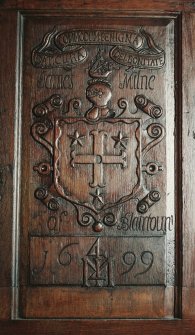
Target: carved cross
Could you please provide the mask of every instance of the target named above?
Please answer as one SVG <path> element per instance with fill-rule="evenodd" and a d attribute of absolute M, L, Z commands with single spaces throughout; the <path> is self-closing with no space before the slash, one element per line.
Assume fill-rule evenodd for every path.
<path fill-rule="evenodd" d="M 102 188 L 106 186 L 105 185 L 103 179 L 103 165 L 106 164 L 119 164 L 123 167 L 122 168 L 126 167 L 126 153 L 122 150 L 121 149 L 120 155 L 105 155 L 104 152 L 104 139 L 107 135 L 106 131 L 100 130 L 93 130 L 89 133 L 93 136 L 93 154 L 79 154 L 74 156 L 71 163 L 74 168 L 75 163 L 76 164 L 92 164 L 93 166 L 93 179 L 92 183 L 89 183 L 90 187 L 98 187 Z"/>

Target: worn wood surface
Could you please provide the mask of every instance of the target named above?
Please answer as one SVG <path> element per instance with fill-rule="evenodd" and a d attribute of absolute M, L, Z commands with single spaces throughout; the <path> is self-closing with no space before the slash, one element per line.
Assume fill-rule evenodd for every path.
<path fill-rule="evenodd" d="M 87 335 L 89 334 L 94 335 L 98 334 L 103 335 L 109 334 L 118 335 L 119 333 L 122 335 L 138 335 L 142 334 L 147 335 L 164 335 L 169 333 L 172 335 L 194 335 L 195 322 L 191 320 L 166 320 L 162 321 L 150 320 L 141 320 L 137 321 L 123 320 L 85 320 L 86 321 L 78 320 L 67 321 L 63 320 L 41 320 L 39 321 L 35 320 L 21 321 L 11 321 L 10 322 L 4 321 L 0 323 L 0 335 L 9 335 L 13 333 L 17 335 L 35 335 L 39 334 L 44 335 L 74 335 L 75 333 L 81 335 Z"/>
<path fill-rule="evenodd" d="M 129 290 L 122 288 L 113 291 L 104 289 L 88 290 L 88 292 L 82 292 L 82 289 L 76 288 L 69 289 L 65 288 L 47 288 L 43 287 L 39 288 L 35 288 L 31 289 L 27 288 L 26 291 L 23 287 L 21 293 L 23 306 L 21 306 L 22 313 L 21 316 L 25 318 L 88 318 L 90 314 L 90 318 L 112 319 L 121 318 L 125 319 L 137 317 L 138 318 L 169 318 L 173 315 L 172 305 L 172 301 L 174 297 L 174 292 L 173 288 L 167 288 L 166 292 L 163 288 L 154 287 L 150 288 L 146 287 L 142 288 L 135 288 L 131 287 Z M 166 305 L 164 305 L 165 298 L 164 294 L 167 294 Z M 94 299 L 90 299 L 92 295 Z M 47 304 L 47 309 L 44 308 Z"/>
<path fill-rule="evenodd" d="M 183 118 L 183 140 L 182 144 L 183 154 L 183 216 L 183 275 L 183 316 L 194 318 L 195 314 L 194 290 L 195 286 L 195 239 L 194 210 L 194 206 L 192 205 L 194 202 L 194 187 L 195 177 L 193 165 L 189 164 L 190 161 L 194 162 L 195 158 L 194 141 L 195 122 L 194 117 L 194 108 L 195 98 L 193 92 L 193 88 L 195 84 L 194 76 L 195 70 L 194 64 L 195 60 L 194 47 L 195 49 L 195 37 L 193 33 L 195 25 L 195 14 L 185 14 L 183 21 L 183 29 L 182 33 L 184 38 L 183 43 Z M 190 81 L 190 85 L 186 84 Z"/>
<path fill-rule="evenodd" d="M 21 254 L 20 283 L 30 288 L 20 291 L 21 317 L 122 317 L 141 318 L 152 317 L 155 313 L 156 317 L 175 317 L 173 292 L 174 280 L 174 226 L 164 232 L 159 223 L 153 229 L 151 218 L 148 228 L 125 229 L 123 223 L 132 213 L 143 221 L 150 215 L 154 221 L 174 218 L 174 186 L 171 167 L 174 163 L 174 148 L 167 149 L 168 143 L 173 142 L 174 116 L 174 48 L 176 16 L 149 18 L 143 14 L 138 18 L 126 18 L 127 13 L 101 12 L 97 19 L 89 11 L 72 13 L 68 10 L 65 25 L 62 15 L 52 18 L 43 13 L 24 16 L 23 60 L 24 68 L 23 79 L 22 132 L 25 139 L 22 143 L 21 194 Z M 137 62 L 136 48 L 143 52 L 141 60 Z M 126 71 L 135 60 L 135 69 L 131 74 Z M 129 54 L 126 48 L 130 43 L 136 50 Z M 67 301 L 72 301 L 71 307 L 59 309 L 59 304 L 67 306 Z M 58 24 L 57 32 L 53 31 L 54 24 Z M 48 311 L 43 307 L 48 303 Z M 71 47 L 66 48 L 67 40 Z M 141 23 L 145 30 L 139 29 Z M 50 285 L 49 289 L 42 287 Z"/>
<path fill-rule="evenodd" d="M 16 61 L 15 57 L 16 53 L 16 13 L 8 14 L 0 12 L 0 23 L 1 27 L 0 32 L 1 48 L 5 51 L 0 53 L 0 101 L 0 125 L 1 123 L 0 132 L 0 209 L 1 214 L 0 221 L 0 278 L 0 300 L 4 302 L 0 309 L 0 318 L 9 318 L 11 314 L 11 304 L 10 306 L 12 279 L 12 222 L 13 200 L 13 184 L 14 162 L 14 121 L 15 99 L 15 83 L 16 77 L 15 73 Z"/>
<path fill-rule="evenodd" d="M 62 0 L 45 2 L 40 0 L 31 1 L 15 0 L 2 0 L 0 4 L 2 8 L 19 9 L 53 9 L 68 8 L 72 9 L 76 8 L 81 9 L 99 9 L 104 8 L 108 9 L 109 8 L 115 9 L 148 10 L 157 10 L 155 9 L 168 11 L 187 10 L 194 10 L 194 2 L 190 1 L 180 0 L 182 1 L 172 0 L 163 1 L 157 0 L 152 0 L 148 1 L 144 0 L 140 1 L 134 0 L 130 0 L 124 1 L 120 3 L 116 0 L 111 0 L 106 4 L 101 0 L 93 1 L 87 0 L 82 0 L 68 1 Z"/>
<path fill-rule="evenodd" d="M 182 211 L 182 220 L 178 219 L 176 256 L 177 254 L 177 281 L 178 291 L 171 288 L 152 297 L 151 293 L 146 295 L 143 288 L 140 290 L 141 294 L 135 294 L 136 302 L 139 295 L 140 306 L 135 304 L 127 315 L 120 304 L 109 314 L 111 305 L 101 306 L 101 299 L 96 299 L 97 309 L 97 315 L 95 315 L 95 305 L 85 302 L 85 314 L 79 314 L 83 308 L 81 294 L 77 305 L 78 317 L 87 317 L 88 311 L 91 318 L 95 317 L 102 318 L 102 311 L 106 313 L 106 317 L 112 316 L 120 319 L 120 311 L 122 311 L 121 318 L 134 317 L 136 312 L 138 317 L 166 317 L 180 316 L 182 320 L 81 320 L 55 320 L 28 320 L 6 321 L 0 322 L 0 334 L 57 334 L 114 334 L 168 334 L 194 334 L 195 302 L 194 284 L 195 272 L 194 247 L 195 243 L 194 226 L 194 181 L 193 165 L 194 155 L 194 133 L 195 129 L 193 108 L 194 108 L 194 58 L 195 41 L 194 37 L 195 19 L 194 15 L 195 5 L 193 1 L 154 1 L 125 1 L 121 3 L 117 1 L 110 1 L 109 10 L 133 10 L 135 15 L 139 15 L 138 11 L 143 10 L 145 16 L 153 16 L 160 11 L 166 17 L 173 11 L 171 15 L 175 18 L 175 12 L 181 11 L 182 21 L 182 35 L 179 27 L 177 31 L 178 50 L 177 57 L 182 57 L 181 61 L 176 57 L 176 71 L 179 66 L 176 78 L 181 81 L 176 88 L 176 108 L 183 115 L 182 124 L 182 134 L 178 129 L 181 125 L 179 115 L 177 124 L 177 151 L 180 152 L 181 142 L 178 135 L 182 137 L 182 155 L 178 154 L 176 168 L 179 177 L 175 179 L 177 183 L 181 181 L 181 168 L 183 168 L 183 181 L 181 185 L 176 185 L 178 203 L 177 214 L 178 218 Z M 101 1 L 81 1 L 67 2 L 61 1 L 48 3 L 41 1 L 0 1 L 1 13 L 1 27 L 0 34 L 2 43 L 1 62 L 1 84 L 0 89 L 1 101 L 0 122 L 5 126 L 1 128 L 0 153 L 1 157 L 0 176 L 0 192 L 1 198 L 0 207 L 2 211 L 0 238 L 0 262 L 2 271 L 0 273 L 0 295 L 1 301 L 0 318 L 8 320 L 11 318 L 11 306 L 14 306 L 12 316 L 17 314 L 17 305 L 15 305 L 16 294 L 13 292 L 11 303 L 11 287 L 17 285 L 14 275 L 12 280 L 12 252 L 12 219 L 13 169 L 14 147 L 14 120 L 13 113 L 19 102 L 15 102 L 15 73 L 16 63 L 15 59 L 16 51 L 16 9 L 27 10 L 47 9 L 55 11 L 55 15 L 60 16 L 59 9 L 82 10 L 91 9 L 93 14 L 99 10 L 101 15 L 108 6 Z M 58 304 L 60 300 L 60 288 L 55 289 L 57 294 L 53 296 L 47 286 L 43 289 L 30 286 L 27 290 L 23 288 L 20 293 L 20 305 L 19 316 L 24 317 L 37 318 L 52 317 L 57 318 L 70 317 L 77 318 L 75 310 L 67 308 L 70 299 L 75 298 L 68 295 L 62 296 L 62 302 L 67 304 L 64 310 L 62 305 L 57 316 Z M 29 276 L 30 272 L 35 274 L 40 264 L 40 254 L 37 247 L 38 242 L 32 243 L 32 252 L 37 262 L 29 264 L 28 222 L 24 220 L 21 229 L 21 236 L 24 237 L 21 250 L 22 254 L 20 283 L 24 285 L 32 284 L 36 286 L 36 279 L 42 284 L 50 278 L 47 274 L 37 279 Z M 30 189 L 27 181 L 23 180 L 22 188 L 27 202 L 30 202 L 30 198 L 34 191 L 35 184 L 31 178 Z M 37 103 L 41 102 L 41 96 L 34 94 L 32 89 L 30 99 L 30 109 L 27 102 L 24 110 L 31 114 L 36 99 Z M 25 116 L 23 132 L 28 132 L 33 120 Z M 34 85 L 35 81 L 28 71 L 28 64 L 23 67 L 27 71 L 26 84 L 30 77 L 31 82 L 29 87 Z M 40 235 L 40 231 L 46 234 L 42 225 L 36 227 L 33 239 Z M 29 163 L 25 160 L 23 172 L 26 177 L 30 171 Z M 30 213 L 23 200 L 22 209 L 27 219 Z M 32 143 L 32 154 L 38 152 L 36 145 Z M 27 153 L 29 149 L 27 142 L 24 142 L 23 149 Z M 48 226 L 51 231 L 54 226 L 53 218 Z M 52 310 L 52 296 L 54 298 L 55 314 Z M 57 261 L 65 262 L 60 253 Z M 59 283 L 63 280 L 63 273 L 58 276 Z M 116 293 L 112 299 L 117 302 L 118 297 Z M 31 46 L 27 40 L 26 46 L 30 51 Z M 9 13 L 3 10 L 14 9 L 14 11 Z M 163 27 L 163 20 L 156 19 Z M 183 95 L 181 96 L 181 82 L 183 86 Z M 181 195 L 183 195 L 183 205 L 181 206 Z M 156 300 L 164 296 L 160 303 Z M 175 311 L 173 311 L 173 301 L 175 301 Z M 182 298 L 181 297 L 181 285 L 183 285 Z M 47 313 L 43 312 L 47 305 Z M 165 306 L 161 305 L 164 298 Z M 155 276 L 149 278 L 155 281 Z M 125 303 L 129 306 L 128 298 Z M 26 102 L 28 97 L 25 91 Z M 13 246 L 14 253 L 17 248 Z M 37 44 L 41 41 L 38 37 Z M 39 209 L 44 204 L 40 203 Z M 32 15 L 29 10 L 28 16 Z M 147 309 L 148 300 L 150 305 Z M 42 155 L 40 150 L 38 156 Z M 13 227 L 17 229 L 14 222 Z M 53 262 L 51 257 L 49 262 Z M 183 245 L 183 253 L 181 249 Z"/>

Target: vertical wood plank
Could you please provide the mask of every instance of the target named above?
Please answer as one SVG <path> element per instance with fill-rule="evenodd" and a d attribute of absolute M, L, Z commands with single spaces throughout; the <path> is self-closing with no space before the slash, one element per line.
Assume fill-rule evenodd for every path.
<path fill-rule="evenodd" d="M 195 95 L 194 91 L 195 85 L 195 37 L 194 33 L 195 27 L 195 14 L 191 13 L 183 15 L 183 29 L 182 33 L 183 37 L 183 44 L 182 48 L 183 52 L 183 317 L 195 317 L 195 208 L 194 204 L 195 190 L 195 175 L 194 171 L 195 153 Z"/>
<path fill-rule="evenodd" d="M 11 313 L 10 309 L 11 301 L 12 269 L 12 233 L 13 189 L 13 177 L 14 147 L 14 120 L 15 98 L 15 67 L 16 45 L 16 39 L 17 13 L 0 12 L 0 39 L 1 43 L 0 62 L 0 118 L 0 155 L 1 159 L 0 164 L 0 262 L 1 266 L 0 273 L 0 301 L 4 301 L 0 310 L 0 318 L 9 318 Z"/>

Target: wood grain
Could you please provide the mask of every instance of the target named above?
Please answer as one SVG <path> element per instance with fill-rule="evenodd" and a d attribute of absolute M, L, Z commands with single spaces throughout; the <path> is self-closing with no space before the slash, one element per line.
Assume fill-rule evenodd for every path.
<path fill-rule="evenodd" d="M 19 320 L 17 321 L 5 322 L 0 322 L 0 335 L 9 335 L 13 333 L 16 335 L 39 335 L 37 334 L 46 335 L 73 335 L 77 334 L 82 335 L 97 335 L 95 334 L 104 335 L 108 334 L 111 335 L 138 335 L 142 334 L 147 335 L 165 335 L 170 333 L 172 335 L 194 335 L 195 322 L 190 320 L 158 320 L 160 321 L 154 320 L 111 320 L 113 321 L 105 320 L 74 320 L 70 321 L 62 320 L 59 321 L 55 320 L 32 320 L 24 321 Z"/>
<path fill-rule="evenodd" d="M 194 296 L 195 278 L 195 226 L 194 224 L 195 210 L 193 205 L 194 201 L 194 186 L 195 182 L 194 165 L 188 164 L 195 161 L 194 139 L 195 129 L 195 97 L 194 93 L 195 79 L 195 56 L 194 52 L 195 44 L 195 38 L 193 32 L 195 28 L 195 14 L 186 14 L 183 19 L 183 29 L 182 33 L 184 38 L 183 43 L 183 140 L 182 144 L 183 150 L 183 222 L 183 299 L 183 313 L 184 317 L 195 317 L 195 301 L 192 297 Z"/>
<path fill-rule="evenodd" d="M 116 0 L 110 0 L 105 5 L 105 2 L 101 0 L 94 1 L 88 0 L 84 0 L 68 1 L 62 0 L 45 2 L 45 1 L 38 0 L 32 1 L 12 0 L 4 1 L 0 4 L 2 8 L 27 9 L 60 9 L 64 8 L 75 9 L 91 9 L 95 10 L 100 9 L 106 9 L 110 8 L 114 9 L 139 10 L 158 10 L 173 11 L 184 10 L 185 8 L 189 10 L 193 10 L 193 1 L 186 1 L 166 0 L 168 1 L 152 0 L 148 1 L 144 0 L 143 1 L 131 0 L 124 1 L 120 3 Z"/>
<path fill-rule="evenodd" d="M 106 3 L 101 0 L 95 2 L 91 0 L 65 1 L 37 1 L 8 0 L 0 2 L 0 22 L 1 26 L 0 35 L 1 40 L 0 67 L 0 94 L 1 98 L 0 115 L 0 121 L 3 126 L 0 130 L 0 154 L 1 158 L 0 173 L 0 207 L 2 215 L 0 221 L 0 305 L 0 318 L 8 321 L 0 321 L 0 334 L 4 335 L 17 334 L 41 335 L 84 334 L 117 334 L 125 335 L 130 334 L 163 335 L 168 333 L 182 335 L 194 335 L 195 323 L 195 264 L 194 187 L 195 181 L 194 166 L 195 152 L 194 148 L 195 126 L 194 108 L 195 104 L 194 92 L 195 82 L 195 39 L 194 35 L 195 25 L 195 3 L 191 1 L 176 1 L 170 0 L 164 1 L 150 0 L 144 1 L 129 0 L 121 2 L 117 0 L 110 1 Z M 182 61 L 177 63 L 176 68 L 180 66 L 179 73 L 182 69 L 183 77 L 178 76 L 183 85 L 183 95 L 178 98 L 179 103 L 183 105 L 182 136 L 182 162 L 178 161 L 177 171 L 180 173 L 182 163 L 183 175 L 183 181 L 182 186 L 176 188 L 180 194 L 178 200 L 183 196 L 183 218 L 177 233 L 178 241 L 178 249 L 183 248 L 183 261 L 182 256 L 182 250 L 178 250 L 177 257 L 181 257 L 177 263 L 179 279 L 176 284 L 183 285 L 183 292 L 182 299 L 176 299 L 176 315 L 182 316 L 181 320 L 119 320 L 121 318 L 131 317 L 135 307 L 139 307 L 137 314 L 141 317 L 160 317 L 173 315 L 172 304 L 173 298 L 173 288 L 166 289 L 165 305 L 160 304 L 157 298 L 164 294 L 155 295 L 155 290 L 161 290 L 160 288 L 152 289 L 149 294 L 148 289 L 141 288 L 135 299 L 130 301 L 124 293 L 120 294 L 114 293 L 113 301 L 116 307 L 111 306 L 112 302 L 104 305 L 102 300 L 97 297 L 98 306 L 93 306 L 92 301 L 88 304 L 90 293 L 85 296 L 84 302 L 77 296 L 75 310 L 73 304 L 69 308 L 68 304 L 76 295 L 60 295 L 61 288 L 54 288 L 58 298 L 52 300 L 51 287 L 39 288 L 33 287 L 27 288 L 30 299 L 24 294 L 25 288 L 21 289 L 22 317 L 52 317 L 52 304 L 54 304 L 55 317 L 63 319 L 65 311 L 76 320 L 24 320 L 10 321 L 11 315 L 11 286 L 17 284 L 12 282 L 11 276 L 12 266 L 12 230 L 16 226 L 12 226 L 14 131 L 15 87 L 16 47 L 17 43 L 16 34 L 16 17 L 19 10 L 25 10 L 27 15 L 36 14 L 36 10 L 49 10 L 48 16 L 54 11 L 59 17 L 61 10 L 66 9 L 73 11 L 91 10 L 92 16 L 98 13 L 105 13 L 108 8 L 118 12 L 122 10 L 139 16 L 141 10 L 149 17 L 160 13 L 166 17 L 172 12 L 172 17 L 178 10 L 182 16 L 182 36 L 179 31 L 177 48 L 183 51 Z M 29 279 L 27 271 L 29 252 L 27 240 L 28 236 L 28 229 L 24 228 L 22 233 L 25 238 L 22 242 L 23 257 L 21 268 L 24 274 L 21 278 L 21 283 L 26 285 Z M 101 311 L 105 311 L 105 317 L 109 317 L 110 309 L 118 320 L 80 320 L 76 319 L 83 316 L 79 311 L 85 307 L 84 315 L 86 319 L 92 308 L 92 317 L 101 317 Z M 22 186 L 27 200 L 34 189 L 34 183 L 28 190 L 26 181 L 23 181 Z M 128 303 L 131 309 L 126 312 L 122 311 L 122 299 Z M 30 121 L 24 123 L 24 128 L 29 129 Z M 30 99 L 31 108 L 34 103 L 33 93 Z M 29 170 L 29 164 L 25 162 L 25 172 Z M 33 85 L 29 72 L 27 80 Z M 136 305 L 138 295 L 140 299 L 140 305 Z M 28 151 L 27 144 L 24 143 L 24 149 Z M 183 244 L 180 242 L 181 232 Z M 27 105 L 26 111 L 31 112 Z M 151 302 L 148 310 L 148 300 Z M 104 298 L 108 298 L 108 291 Z M 39 96 L 36 102 L 40 102 Z M 32 152 L 36 150 L 34 145 Z M 63 293 L 68 289 L 62 289 Z M 28 215 L 29 206 L 26 210 Z M 22 207 L 26 206 L 24 201 Z M 180 50 L 177 56 L 180 57 Z M 28 219 L 25 225 L 28 226 Z"/>
<path fill-rule="evenodd" d="M 174 205 L 167 198 L 167 184 L 170 183 L 169 195 L 174 199 L 174 185 L 168 181 L 172 179 L 170 166 L 173 162 L 174 149 L 166 156 L 167 143 L 173 141 L 174 113 L 173 88 L 174 76 L 173 60 L 174 50 L 174 19 L 160 16 L 158 20 L 144 16 L 128 19 L 125 13 L 103 12 L 96 18 L 88 11 L 87 25 L 83 13 L 76 12 L 71 18 L 66 12 L 66 25 L 62 16 L 50 17 L 44 14 L 37 16 L 28 14 L 24 21 L 24 50 L 23 97 L 22 131 L 25 137 L 22 146 L 21 223 L 21 253 L 20 282 L 26 286 L 32 284 L 27 290 L 21 290 L 24 317 L 108 317 L 151 317 L 155 313 L 156 317 L 173 317 L 174 302 L 173 289 L 165 286 L 173 286 L 174 278 L 174 245 L 166 250 L 165 235 L 161 231 L 159 240 L 152 229 L 147 234 L 143 233 L 131 237 L 131 232 L 118 232 L 116 223 L 121 214 L 139 211 L 132 194 L 133 189 L 141 204 L 146 202 L 146 210 L 150 208 L 150 216 L 162 216 L 169 212 L 174 216 Z M 101 74 L 96 69 L 100 53 L 97 49 L 97 44 L 102 43 L 105 52 L 100 57 L 106 67 L 113 51 L 113 31 L 124 28 L 131 31 L 140 25 L 140 19 L 155 39 L 157 44 L 161 47 L 162 63 L 158 60 L 153 70 L 156 86 L 150 89 L 144 80 L 150 81 L 152 75 L 144 64 L 145 75 L 139 86 L 135 81 L 126 83 L 127 74 L 124 67 L 109 68 L 109 73 L 101 65 Z M 47 68 L 47 56 L 38 50 L 43 37 L 50 36 L 54 23 L 59 25 L 59 33 L 55 44 L 63 43 L 68 27 L 72 35 L 79 30 L 94 29 L 99 41 L 81 41 L 83 59 L 72 57 L 67 65 L 71 66 L 72 59 L 79 61 L 72 69 L 72 87 L 58 91 L 50 83 L 40 85 L 40 71 L 51 78 L 64 74 L 63 69 L 56 68 L 55 55 L 52 64 Z M 151 176 L 147 173 L 140 177 L 140 166 L 152 161 L 162 162 L 164 172 Z M 139 93 L 143 93 L 152 100 L 145 99 L 145 110 L 140 105 L 139 117 L 135 116 L 135 99 Z M 45 162 L 53 161 L 48 176 L 37 171 L 42 154 Z M 69 107 L 77 97 L 82 101 L 79 119 L 74 108 Z M 128 107 L 122 115 L 119 111 L 121 97 L 128 98 Z M 149 192 L 154 189 L 159 190 L 159 206 L 152 199 Z M 150 110 L 160 104 L 160 115 L 151 115 Z M 45 128 L 46 120 L 52 125 L 44 134 L 37 131 Z M 53 106 L 54 99 L 52 94 L 58 93 L 59 106 Z M 115 219 L 108 225 L 105 218 L 108 213 Z M 50 208 L 50 200 L 57 204 L 57 210 Z M 166 273 L 165 254 L 170 255 Z M 104 39 L 104 28 L 108 38 L 112 39 L 109 43 Z M 165 119 L 170 128 L 165 131 Z M 39 115 L 44 107 L 47 114 Z M 166 54 L 166 68 L 164 64 L 164 49 Z M 87 226 L 85 224 L 88 217 L 92 218 Z M 130 308 L 129 300 L 132 300 L 134 308 Z M 50 308 L 46 311 L 44 305 L 49 304 Z M 171 47 L 165 51 L 169 40 Z M 139 118 L 146 125 L 142 127 Z M 165 277 L 171 277 L 171 284 Z M 40 294 L 43 300 L 36 300 Z M 27 131 L 31 127 L 31 137 Z M 90 36 L 87 30 L 85 38 Z M 157 126 L 157 140 L 155 130 Z M 59 303 L 63 308 L 59 309 Z"/>
<path fill-rule="evenodd" d="M 0 318 L 10 317 L 10 290 L 9 288 L 12 284 L 11 280 L 12 272 L 12 219 L 13 197 L 13 181 L 14 141 L 14 120 L 15 98 L 15 73 L 16 61 L 15 57 L 16 53 L 16 13 L 11 13 L 9 14 L 0 12 L 0 23 L 1 27 L 0 32 L 1 48 L 5 51 L 0 53 L 0 61 L 1 65 L 0 70 L 0 95 L 1 99 L 0 106 L 0 158 L 0 210 L 1 214 L 0 221 L 0 262 L 1 266 L 0 275 L 0 300 L 4 302 L 4 308 L 0 310 Z"/>
<path fill-rule="evenodd" d="M 163 287 L 149 287 L 138 288 L 132 287 L 128 289 L 122 288 L 115 290 L 103 288 L 101 289 L 93 289 L 84 290 L 81 288 L 47 288 L 43 287 L 39 288 L 34 287 L 34 288 L 21 289 L 21 297 L 23 301 L 22 313 L 21 316 L 25 318 L 88 318 L 90 314 L 90 318 L 132 318 L 135 314 L 137 318 L 159 318 L 163 317 L 168 318 L 172 316 L 172 308 L 173 288 L 167 288 L 166 293 Z M 169 301 L 166 301 L 166 306 L 164 303 L 165 298 L 163 298 L 165 293 L 169 297 Z M 93 294 L 93 299 L 90 298 Z"/>

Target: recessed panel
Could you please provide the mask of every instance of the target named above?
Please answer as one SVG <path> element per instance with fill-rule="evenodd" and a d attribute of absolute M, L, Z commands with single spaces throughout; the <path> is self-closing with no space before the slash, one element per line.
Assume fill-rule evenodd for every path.
<path fill-rule="evenodd" d="M 21 317 L 95 317 L 93 305 L 108 304 L 103 309 L 98 309 L 97 318 L 174 317 L 175 226 L 174 143 L 174 20 L 162 19 L 111 16 L 102 13 L 99 17 L 81 16 L 26 17 L 24 21 L 23 104 L 23 161 L 22 165 L 21 282 Z M 83 305 L 74 310 L 73 306 L 62 308 L 59 315 L 57 305 L 74 298 L 78 300 L 83 299 Z M 40 309 L 45 298 L 49 306 L 47 311 Z M 120 302 L 120 307 L 115 303 L 120 295 L 125 298 Z M 133 300 L 134 308 L 128 308 Z"/>

